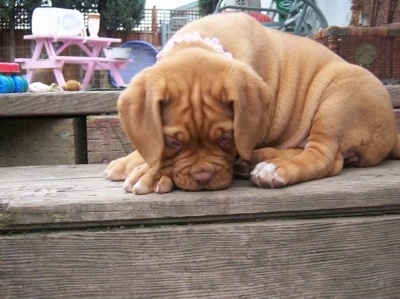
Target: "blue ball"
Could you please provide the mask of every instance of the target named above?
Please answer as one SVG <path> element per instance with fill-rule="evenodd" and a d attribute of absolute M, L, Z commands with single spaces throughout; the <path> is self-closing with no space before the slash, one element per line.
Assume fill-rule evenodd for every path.
<path fill-rule="evenodd" d="M 21 76 L 13 75 L 12 78 L 14 82 L 14 89 L 13 91 L 14 93 L 25 92 L 28 90 L 28 84 L 26 80 L 26 79 Z"/>
<path fill-rule="evenodd" d="M 14 81 L 11 77 L 2 75 L 0 75 L 0 93 L 12 93 L 14 89 L 15 86 Z"/>

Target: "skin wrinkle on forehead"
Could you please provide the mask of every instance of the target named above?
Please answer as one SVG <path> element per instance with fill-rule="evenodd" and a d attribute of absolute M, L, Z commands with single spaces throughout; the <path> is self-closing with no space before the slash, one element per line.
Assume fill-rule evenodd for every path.
<path fill-rule="evenodd" d="M 192 87 L 192 92 L 190 95 L 189 101 L 190 101 L 192 107 L 192 111 L 191 111 L 195 125 L 196 130 L 198 136 L 198 132 L 204 132 L 204 119 L 205 117 L 203 107 L 202 98 L 199 80 L 195 80 L 195 81 Z"/>
<path fill-rule="evenodd" d="M 191 98 L 189 99 L 192 104 L 191 106 L 193 110 L 192 112 L 196 130 L 196 134 L 199 138 L 198 142 L 203 145 L 207 145 L 211 140 L 211 144 L 221 138 L 224 133 L 233 130 L 233 121 L 232 123 L 233 116 L 225 109 L 215 109 L 223 104 L 219 100 L 215 95 L 211 94 L 211 86 L 200 84 L 204 81 L 199 81 L 194 84 Z"/>
<path fill-rule="evenodd" d="M 203 74 L 196 74 L 197 76 L 186 77 L 178 84 L 175 82 L 166 85 L 170 87 L 168 94 L 169 98 L 162 111 L 162 115 L 163 131 L 164 135 L 172 137 L 184 144 L 190 143 L 193 146 L 215 145 L 224 134 L 233 130 L 233 111 L 230 109 L 225 109 L 226 104 L 221 101 L 220 96 L 213 88 L 214 81 L 207 78 L 204 81 Z"/>
<path fill-rule="evenodd" d="M 225 120 L 233 120 L 233 112 L 225 108 L 226 104 L 222 103 L 221 98 L 227 97 L 222 92 L 220 88 L 221 84 L 220 80 L 215 79 L 219 77 L 214 74 L 227 72 L 219 63 L 212 66 L 206 66 L 205 72 L 203 67 L 199 67 L 205 62 L 199 58 L 199 61 L 193 62 L 200 66 L 193 72 L 188 72 L 186 67 L 182 66 L 178 68 L 174 65 L 171 71 L 172 64 L 161 62 L 162 70 L 165 74 L 164 78 L 168 78 L 166 83 L 166 87 L 169 98 L 169 102 L 166 106 L 168 111 L 169 117 L 162 117 L 166 120 L 165 125 L 176 125 L 178 121 L 184 124 L 186 132 L 190 135 L 190 143 L 207 143 L 207 141 L 214 141 L 221 137 L 225 132 L 231 130 L 230 125 L 215 126 L 214 122 L 222 117 Z M 202 51 L 200 56 L 204 56 Z M 183 55 L 188 53 L 180 53 Z"/>

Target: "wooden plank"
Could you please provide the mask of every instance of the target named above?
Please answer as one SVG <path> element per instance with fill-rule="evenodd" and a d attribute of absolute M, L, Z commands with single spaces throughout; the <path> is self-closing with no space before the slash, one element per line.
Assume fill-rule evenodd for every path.
<path fill-rule="evenodd" d="M 116 90 L 112 91 L 91 91 L 69 92 L 28 93 L 0 94 L 0 117 L 13 117 L 64 116 L 89 115 L 107 113 L 116 113 L 116 103 L 121 90 Z"/>
<path fill-rule="evenodd" d="M 86 116 L 81 116 L 79 117 L 75 117 L 74 120 L 74 136 L 75 150 L 76 164 L 87 164 L 88 162 L 87 140 L 87 125 Z"/>
<path fill-rule="evenodd" d="M 9 94 L 0 94 L 0 117 L 22 117 L 30 116 L 34 117 L 43 116 L 63 116 L 90 115 L 106 113 L 116 113 L 116 103 L 121 90 L 112 90 L 110 91 L 92 91 L 70 92 L 31 93 Z M 400 86 L 396 85 L 386 86 L 392 97 L 393 105 L 396 108 L 400 108 Z"/>
<path fill-rule="evenodd" d="M 125 225 L 149 223 L 187 223 L 230 220 L 248 220 L 293 217 L 338 216 L 343 215 L 396 213 L 400 212 L 400 161 L 391 160 L 372 168 L 347 168 L 339 176 L 308 182 L 280 189 L 262 189 L 254 186 L 248 181 L 235 181 L 229 189 L 217 191 L 185 192 L 177 190 L 171 193 L 161 195 L 157 194 L 137 195 L 125 193 L 122 188 L 122 182 L 111 182 L 104 179 L 102 175 L 105 165 L 71 165 L 0 168 L 0 230 L 10 230 L 46 228 L 84 227 L 103 225 Z"/>
<path fill-rule="evenodd" d="M 123 129 L 118 116 L 116 115 L 102 115 L 100 116 L 91 116 L 87 117 L 87 147 L 88 163 L 92 164 L 95 163 L 108 163 L 112 160 L 122 157 L 132 152 L 133 148 Z"/>
<path fill-rule="evenodd" d="M 60 60 L 71 63 L 87 64 L 93 61 L 96 62 L 113 62 L 119 64 L 123 64 L 127 62 L 127 59 L 112 58 L 102 57 L 98 57 L 78 56 L 60 56 L 62 55 L 51 58 L 56 61 Z"/>
<path fill-rule="evenodd" d="M 71 118 L 60 119 L 58 118 L 46 118 L 36 119 L 28 118 L 10 119 L 0 118 L 0 166 L 44 165 L 59 164 L 75 164 L 77 161 L 77 154 L 74 148 L 76 141 L 82 142 L 74 127 L 75 121 Z"/>
<path fill-rule="evenodd" d="M 303 220 L 283 220 L 248 223 L 234 223 L 146 228 L 112 228 L 108 230 L 42 233 L 2 236 L 0 240 L 0 284 L 4 298 L 225 298 L 397 298 L 400 293 L 399 273 L 400 255 L 400 215 L 392 216 Z"/>
<path fill-rule="evenodd" d="M 394 109 L 395 108 L 400 108 L 400 85 L 388 85 L 390 86 L 386 86 L 386 87 L 388 91 L 391 96 L 392 101 Z"/>
<path fill-rule="evenodd" d="M 400 109 L 394 109 L 394 111 L 396 119 L 397 128 L 399 133 L 400 133 Z"/>

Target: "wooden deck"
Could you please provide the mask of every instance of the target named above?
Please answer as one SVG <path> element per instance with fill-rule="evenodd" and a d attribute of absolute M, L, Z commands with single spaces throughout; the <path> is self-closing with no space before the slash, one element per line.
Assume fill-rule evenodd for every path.
<path fill-rule="evenodd" d="M 30 117 L 48 117 L 53 116 L 60 117 L 83 116 L 107 113 L 116 113 L 116 103 L 121 90 L 109 90 L 105 91 L 91 91 L 52 93 L 28 93 L 0 94 L 0 118 Z M 392 86 L 386 86 L 392 98 L 393 105 L 395 109 L 400 109 L 400 86 L 396 85 Z"/>
<path fill-rule="evenodd" d="M 60 117 L 83 116 L 107 113 L 117 113 L 116 105 L 118 97 L 122 90 L 108 90 L 106 91 L 90 91 L 68 92 L 27 93 L 0 94 L 0 118 L 43 117 Z"/>
<path fill-rule="evenodd" d="M 291 217 L 298 218 L 321 216 L 330 217 L 370 214 L 400 213 L 400 161 L 388 160 L 378 167 L 366 168 L 348 168 L 339 176 L 318 180 L 281 189 L 264 189 L 256 187 L 246 180 L 236 180 L 231 188 L 220 191 L 186 192 L 176 191 L 162 195 L 154 194 L 140 196 L 123 192 L 122 182 L 112 182 L 103 178 L 102 171 L 106 168 L 104 164 L 84 165 L 10 167 L 0 168 L 0 196 L 1 202 L 0 227 L 4 231 L 63 228 L 70 228 L 127 225 L 186 223 L 191 223 L 228 220 L 233 221 Z"/>
<path fill-rule="evenodd" d="M 268 190 L 254 187 L 247 181 L 235 181 L 227 190 L 208 192 L 187 192 L 177 191 L 162 195 L 153 194 L 140 196 L 124 193 L 121 182 L 109 182 L 102 177 L 103 165 L 71 165 L 16 167 L 0 168 L 0 292 L 4 298 L 280 298 L 396 298 L 400 292 L 400 233 L 400 161 L 386 161 L 376 168 L 346 169 L 340 176 L 318 180 L 281 189 Z"/>
<path fill-rule="evenodd" d="M 259 189 L 247 181 L 235 180 L 229 188 L 219 191 L 190 192 L 176 191 L 162 195 L 152 194 L 140 196 L 124 193 L 121 182 L 111 182 L 103 179 L 104 164 L 0 167 L 0 298 L 246 298 L 397 298 L 400 293 L 400 161 L 389 160 L 374 168 L 347 168 L 338 176 L 304 183 L 281 189 Z M 29 117 L 75 117 L 84 119 L 87 115 L 115 112 L 115 102 L 119 92 L 66 93 L 61 96 L 48 95 L 47 101 L 38 94 L 33 101 L 26 95 L 0 95 L 0 117 L 16 118 Z M 400 105 L 400 88 L 389 87 L 398 117 Z"/>
<path fill-rule="evenodd" d="M 97 116 L 105 119 L 112 131 L 122 131 L 120 127 L 113 129 L 114 125 L 107 120 L 109 115 L 115 115 L 117 111 L 116 107 L 117 99 L 122 90 L 103 90 L 101 91 L 91 91 L 52 93 L 32 93 L 0 94 L 0 166 L 34 165 L 43 164 L 38 161 L 46 160 L 48 164 L 60 164 L 60 160 L 65 164 L 75 163 L 80 164 L 87 164 L 94 160 L 98 163 L 104 160 L 108 160 L 117 158 L 115 154 L 104 154 L 102 159 L 102 153 L 91 153 L 93 124 L 90 117 Z M 392 98 L 397 118 L 399 131 L 400 129 L 400 85 L 386 86 Z M 121 145 L 118 149 L 113 148 L 116 153 L 125 152 L 126 139 L 112 132 L 110 136 L 104 136 L 104 145 L 105 151 L 110 148 L 109 141 L 115 138 Z M 51 151 L 52 148 L 63 148 L 65 152 L 70 145 L 74 149 L 65 154 L 63 159 L 60 158 L 60 151 Z M 45 127 L 52 132 L 58 132 L 58 135 L 49 136 L 47 141 L 46 136 L 42 136 Z M 103 148 L 98 141 L 94 141 L 98 150 Z M 31 135 L 24 134 L 26 126 L 30 129 Z M 34 139 L 33 145 L 25 140 Z M 7 159 L 7 155 L 12 155 L 14 159 Z M 32 158 L 27 152 L 34 152 Z M 20 147 L 14 151 L 15 146 Z"/>
<path fill-rule="evenodd" d="M 70 131 L 72 147 L 76 150 L 69 154 L 75 156 L 74 162 L 77 164 L 88 163 L 88 130 L 87 126 L 88 116 L 107 114 L 115 114 L 117 111 L 116 103 L 121 90 L 69 92 L 31 93 L 0 94 L 0 140 L 5 143 L 4 148 L 0 145 L 0 157 L 3 155 L 2 150 L 7 154 L 10 150 L 7 149 L 15 143 L 11 140 L 9 146 L 7 143 L 9 138 L 8 127 L 24 127 L 27 122 L 32 131 L 39 131 L 35 134 L 40 134 L 46 127 L 53 131 L 54 126 L 58 125 L 57 120 L 71 120 L 72 123 L 71 128 L 62 123 L 63 127 L 56 130 L 59 131 Z M 49 136 L 50 139 L 47 145 L 44 139 L 37 136 L 33 137 L 43 142 L 43 147 L 64 147 L 66 140 L 62 137 Z M 41 150 L 40 146 L 35 146 L 33 150 L 41 152 L 35 153 L 39 158 L 32 158 L 33 165 L 40 157 L 42 151 L 43 160 L 54 161 L 60 160 L 58 152 L 55 152 L 51 155 L 46 151 Z M 18 150 L 24 153 L 28 150 L 32 150 L 31 144 L 20 142 L 21 149 L 17 149 L 11 154 L 18 155 Z M 14 138 L 23 140 L 30 137 L 18 134 Z M 25 160 L 29 159 L 25 153 L 24 156 Z M 1 165 L 9 167 L 9 163 Z M 57 143 L 57 139 L 61 139 L 61 142 Z M 1 129 L 5 127 L 6 133 Z"/>

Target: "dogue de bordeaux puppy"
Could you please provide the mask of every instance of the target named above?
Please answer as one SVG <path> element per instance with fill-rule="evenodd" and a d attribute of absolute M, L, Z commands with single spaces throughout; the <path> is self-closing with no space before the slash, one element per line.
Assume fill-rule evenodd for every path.
<path fill-rule="evenodd" d="M 185 190 L 214 190 L 229 187 L 235 170 L 243 176 L 247 176 L 259 187 L 275 188 L 339 174 L 344 165 L 359 166 L 374 166 L 386 158 L 400 158 L 400 136 L 397 131 L 394 114 L 389 94 L 380 81 L 366 69 L 348 63 L 325 47 L 308 38 L 296 36 L 266 27 L 244 13 L 226 13 L 208 16 L 188 24 L 175 34 L 160 53 L 156 64 L 143 70 L 133 78 L 118 100 L 118 111 L 123 126 L 136 151 L 125 157 L 112 161 L 105 170 L 105 176 L 111 180 L 125 180 L 124 187 L 126 191 L 138 194 L 169 192 L 176 187 Z M 239 155 L 240 161 L 233 165 Z"/>

